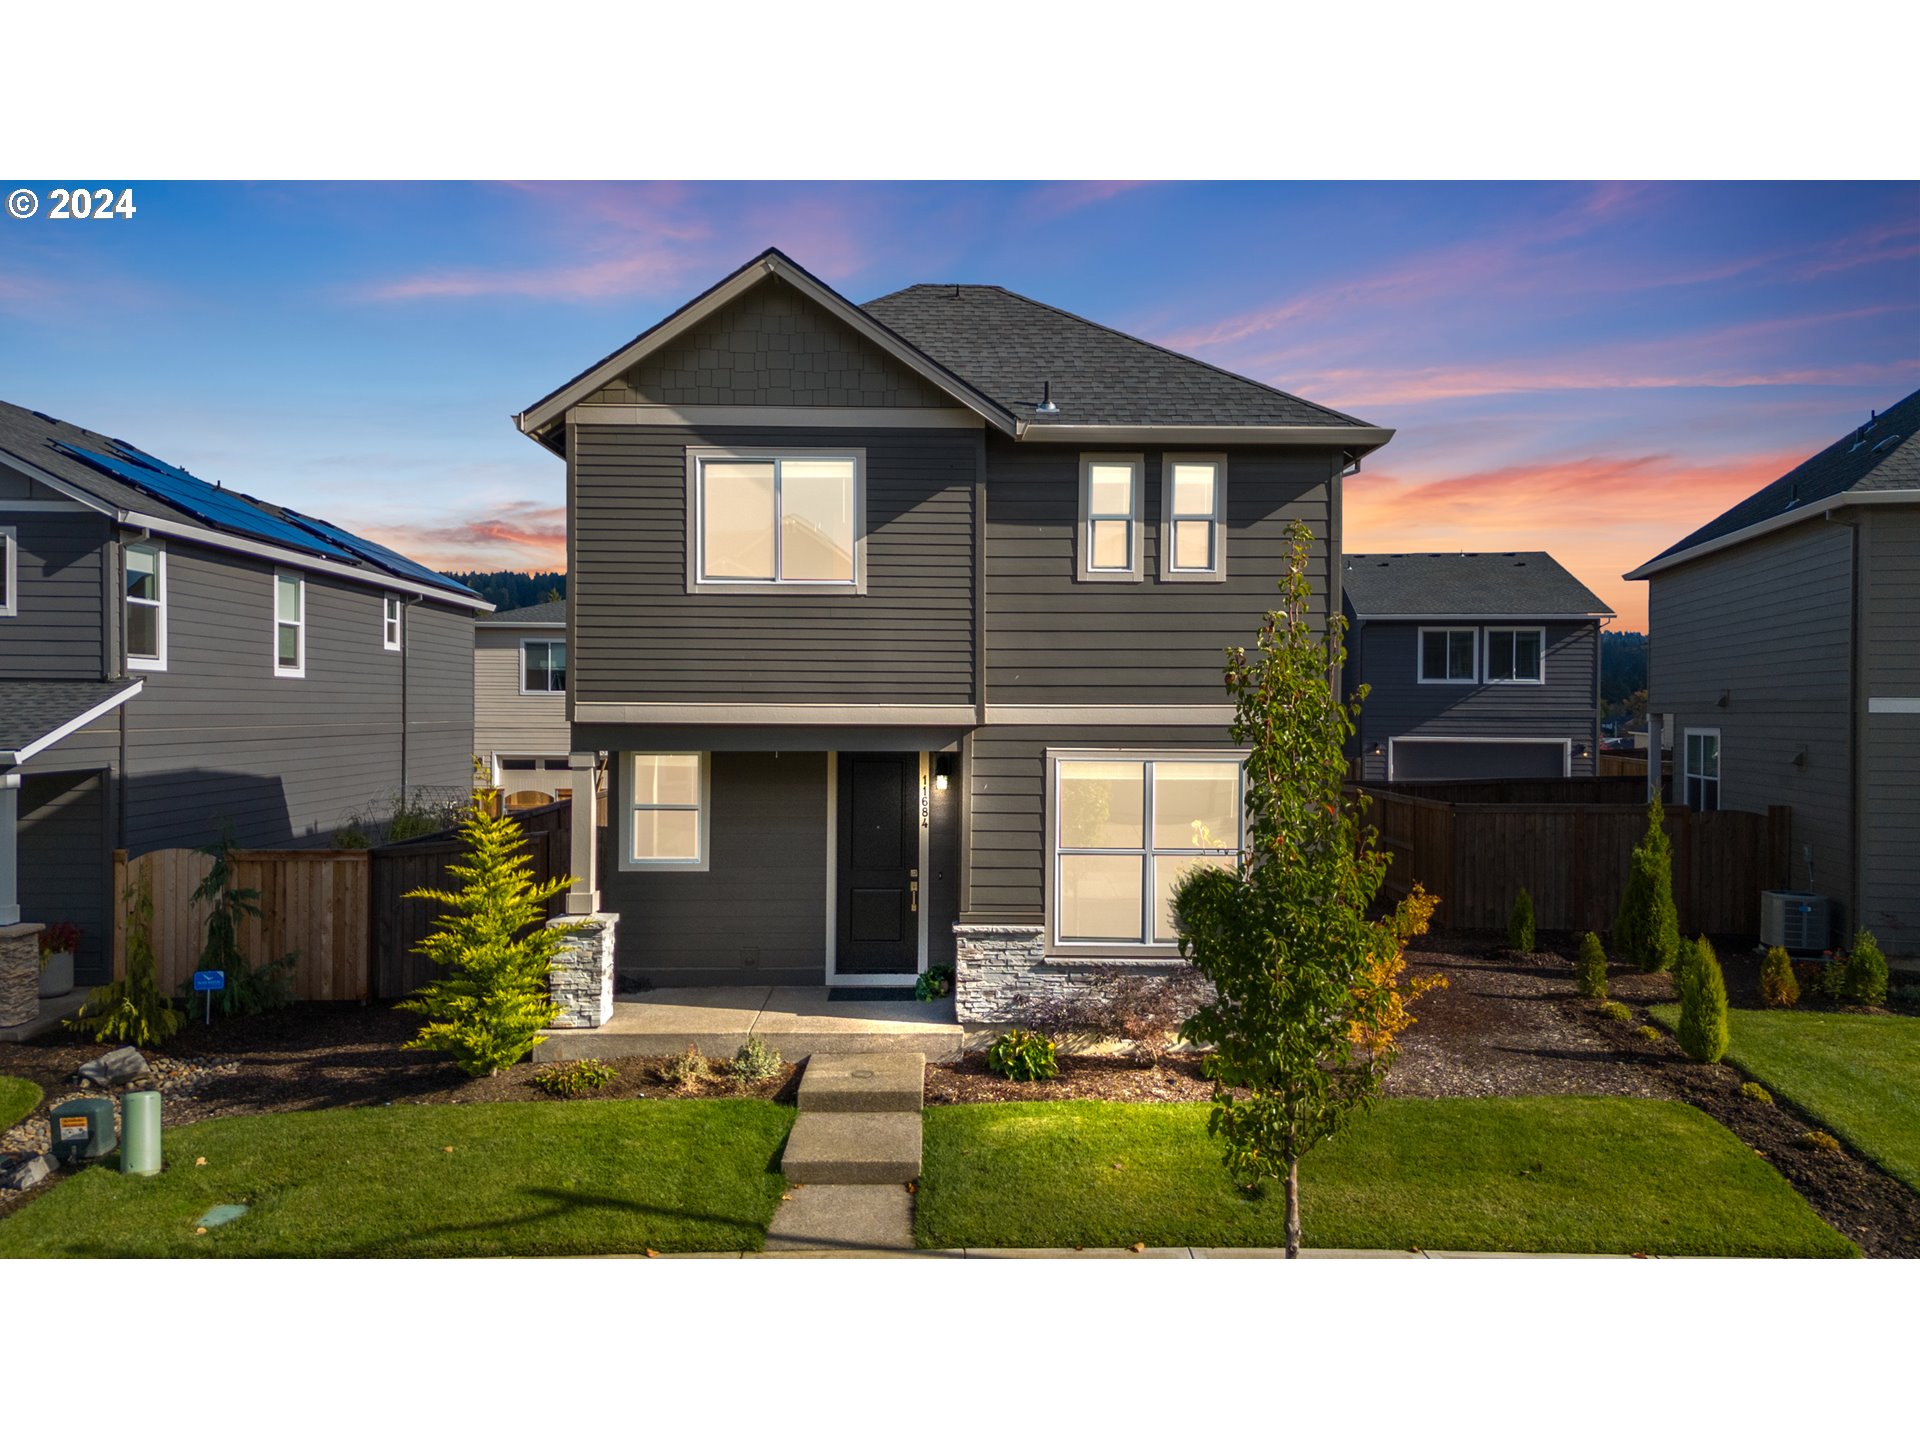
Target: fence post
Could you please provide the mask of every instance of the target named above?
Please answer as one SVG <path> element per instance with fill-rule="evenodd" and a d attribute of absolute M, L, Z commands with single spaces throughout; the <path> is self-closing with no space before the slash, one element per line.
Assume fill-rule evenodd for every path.
<path fill-rule="evenodd" d="M 116 848 L 113 852 L 111 901 L 112 909 L 112 932 L 110 980 L 117 981 L 124 978 L 126 962 L 126 936 L 127 902 L 125 896 L 128 883 L 128 855 L 125 849 Z"/>

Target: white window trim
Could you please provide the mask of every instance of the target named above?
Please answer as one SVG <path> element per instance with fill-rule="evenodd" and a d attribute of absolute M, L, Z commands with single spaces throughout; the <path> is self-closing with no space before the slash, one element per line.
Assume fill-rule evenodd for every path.
<path fill-rule="evenodd" d="M 1418 626 L 1416 638 L 1416 651 L 1417 683 L 1425 685 L 1474 685 L 1480 683 L 1481 637 L 1477 627 L 1458 625 L 1450 626 Z M 1425 669 L 1425 636 L 1430 633 L 1456 634 L 1464 632 L 1473 635 L 1474 673 L 1466 678 L 1429 677 Z"/>
<path fill-rule="evenodd" d="M 690 447 L 686 449 L 687 587 L 688 594 L 741 595 L 794 595 L 845 596 L 867 594 L 866 455 L 865 447 Z M 703 572 L 704 548 L 704 492 L 700 472 L 702 463 L 711 460 L 770 460 L 776 462 L 775 540 L 777 573 L 781 543 L 780 528 L 778 462 L 785 460 L 835 460 L 850 460 L 853 465 L 853 577 L 851 581 L 706 579 Z"/>
<path fill-rule="evenodd" d="M 549 647 L 556 644 L 564 646 L 567 641 L 550 637 L 527 637 L 520 640 L 518 645 L 519 663 L 518 683 L 519 693 L 523 696 L 546 698 L 566 695 L 565 683 L 560 688 L 533 689 L 528 687 L 526 683 L 528 669 L 527 662 L 527 648 L 535 643 Z M 549 676 L 551 673 L 551 659 L 549 655 Z"/>
<path fill-rule="evenodd" d="M 133 546 L 123 547 L 120 582 L 121 600 L 121 645 L 127 669 L 149 672 L 165 672 L 168 667 L 169 643 L 169 596 L 167 578 L 167 551 L 158 540 L 132 541 L 132 545 L 152 550 L 155 556 L 155 577 L 158 600 L 152 603 L 134 600 L 126 594 L 125 560 L 124 550 Z M 137 657 L 126 653 L 126 636 L 125 613 L 127 606 L 138 604 L 157 610 L 157 655 L 153 657 Z"/>
<path fill-rule="evenodd" d="M 623 872 L 644 871 L 667 871 L 685 873 L 705 873 L 710 867 L 711 791 L 711 753 L 680 750 L 641 751 L 622 751 L 620 757 L 619 820 L 619 840 L 618 869 Z M 685 809 L 694 807 L 653 805 L 639 806 L 633 799 L 634 773 L 633 758 L 638 753 L 665 755 L 696 755 L 698 759 L 697 843 L 699 856 L 693 860 L 657 859 L 636 859 L 633 855 L 633 817 L 637 809 Z"/>
<path fill-rule="evenodd" d="M 1721 730 L 1717 727 L 1690 727 L 1682 730 L 1679 762 L 1680 784 L 1680 803 L 1690 809 L 1696 809 L 1691 802 L 1692 782 L 1697 779 L 1704 782 L 1711 778 L 1716 787 L 1714 811 L 1722 810 L 1724 760 Z M 1712 777 L 1696 774 L 1692 768 L 1691 739 L 1696 736 L 1712 737 L 1715 742 L 1716 772 Z"/>
<path fill-rule="evenodd" d="M 275 568 L 271 593 L 272 625 L 270 635 L 270 652 L 273 658 L 273 674 L 278 678 L 305 678 L 306 640 L 307 617 L 305 575 L 302 571 L 286 568 Z M 285 579 L 293 579 L 298 585 L 299 613 L 297 621 L 283 621 L 279 614 L 278 601 L 280 582 Z M 298 659 L 294 666 L 284 666 L 279 659 L 278 633 L 282 623 L 296 626 Z"/>
<path fill-rule="evenodd" d="M 1139 855 L 1144 857 L 1142 935 L 1151 937 L 1157 898 L 1152 863 L 1156 854 L 1241 855 L 1246 847 L 1245 763 L 1251 751 L 1245 747 L 1190 748 L 1078 748 L 1048 749 L 1045 753 L 1045 797 L 1043 823 L 1045 869 L 1043 894 L 1046 954 L 1067 957 L 1179 957 L 1178 945 L 1154 941 L 1092 940 L 1062 940 L 1059 935 L 1060 864 L 1063 852 L 1058 840 L 1060 815 L 1060 765 L 1062 761 L 1235 762 L 1241 766 L 1240 830 L 1233 846 L 1210 850 L 1158 849 L 1152 845 L 1152 780 L 1150 770 L 1143 778 L 1142 847 L 1106 850 L 1074 848 L 1069 853 Z"/>
<path fill-rule="evenodd" d="M 12 618 L 18 615 L 19 568 L 16 526 L 0 526 L 0 618 Z"/>
<path fill-rule="evenodd" d="M 404 606 L 399 595 L 385 591 L 382 601 L 382 637 L 384 651 L 398 652 L 402 650 L 404 619 Z"/>
<path fill-rule="evenodd" d="M 1138 583 L 1144 578 L 1142 525 L 1144 514 L 1145 468 L 1143 453 L 1118 453 L 1084 452 L 1079 456 L 1078 515 L 1075 544 L 1076 580 L 1089 582 Z M 1097 568 L 1092 565 L 1090 494 L 1091 469 L 1094 464 L 1130 466 L 1132 471 L 1130 533 L 1130 562 L 1127 568 Z"/>
<path fill-rule="evenodd" d="M 1220 582 L 1227 577 L 1226 497 L 1228 478 L 1227 456 L 1223 453 L 1166 453 L 1161 458 L 1160 580 L 1168 582 Z M 1213 509 L 1209 517 L 1174 514 L 1173 471 L 1177 464 L 1214 466 Z M 1181 568 L 1174 564 L 1174 522 L 1179 519 L 1191 520 L 1209 518 L 1212 529 L 1212 566 L 1203 569 Z"/>
<path fill-rule="evenodd" d="M 1489 685 L 1510 685 L 1539 686 L 1546 684 L 1547 652 L 1547 639 L 1545 626 L 1516 625 L 1487 626 L 1482 632 L 1481 673 Z M 1492 676 L 1491 655 L 1491 638 L 1494 633 L 1516 634 L 1534 632 L 1540 638 L 1539 653 L 1540 673 L 1536 679 L 1521 678 L 1496 679 Z"/>

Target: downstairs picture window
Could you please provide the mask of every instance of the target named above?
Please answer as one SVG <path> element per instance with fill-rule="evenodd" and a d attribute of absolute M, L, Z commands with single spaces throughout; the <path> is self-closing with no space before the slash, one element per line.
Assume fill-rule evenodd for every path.
<path fill-rule="evenodd" d="M 1242 849 L 1242 761 L 1236 756 L 1149 756 L 1078 754 L 1057 758 L 1054 764 L 1052 942 L 1062 947 L 1174 947 L 1179 939 L 1171 911 L 1171 897 L 1180 877 L 1195 866 L 1231 867 Z"/>

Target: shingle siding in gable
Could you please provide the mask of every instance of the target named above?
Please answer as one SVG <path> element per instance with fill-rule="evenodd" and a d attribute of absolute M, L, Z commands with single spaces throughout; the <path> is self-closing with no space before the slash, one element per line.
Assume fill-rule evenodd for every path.
<path fill-rule="evenodd" d="M 972 498 L 982 434 L 967 430 L 800 430 L 578 426 L 574 446 L 574 694 L 577 702 L 968 704 L 973 700 Z M 864 596 L 687 594 L 686 448 L 691 445 L 866 449 L 867 592 Z"/>
<path fill-rule="evenodd" d="M 988 442 L 987 551 L 987 683 L 989 704 L 1227 704 L 1222 678 L 1224 648 L 1251 643 L 1263 615 L 1278 602 L 1277 583 L 1289 560 L 1288 528 L 1296 519 L 1309 525 L 1316 538 L 1314 584 L 1324 606 L 1332 452 L 1270 449 L 1227 452 L 1227 578 L 1215 584 L 1159 581 L 1160 452 L 1146 453 L 1142 535 L 1144 579 L 1134 583 L 1088 583 L 1075 580 L 1080 452 L 1074 448 Z"/>
<path fill-rule="evenodd" d="M 698 404 L 871 407 L 953 407 L 954 399 L 881 351 L 780 280 L 770 278 L 649 357 L 589 398 L 585 404 Z"/>

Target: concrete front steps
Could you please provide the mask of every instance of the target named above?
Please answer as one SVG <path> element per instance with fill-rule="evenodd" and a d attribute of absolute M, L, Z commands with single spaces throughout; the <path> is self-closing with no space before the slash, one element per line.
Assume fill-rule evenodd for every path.
<path fill-rule="evenodd" d="M 913 1245 L 910 1183 L 918 1179 L 921 1170 L 925 1061 L 924 1054 L 884 1051 L 860 1054 L 815 1054 L 807 1061 L 798 1093 L 798 1115 L 784 1149 L 783 1172 L 792 1185 L 767 1233 L 769 1251 L 910 1251 Z"/>

